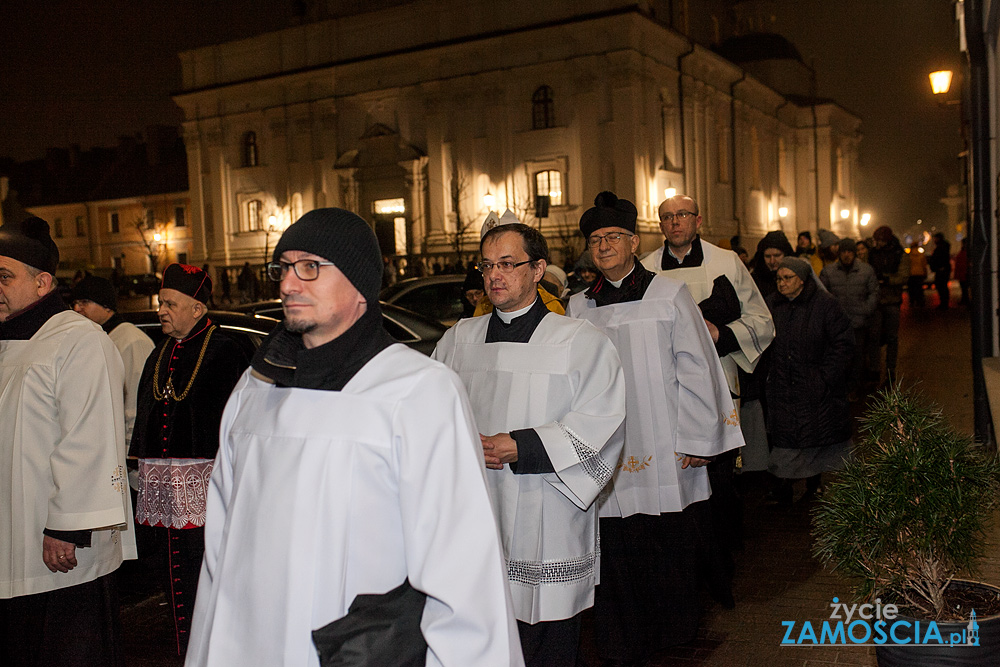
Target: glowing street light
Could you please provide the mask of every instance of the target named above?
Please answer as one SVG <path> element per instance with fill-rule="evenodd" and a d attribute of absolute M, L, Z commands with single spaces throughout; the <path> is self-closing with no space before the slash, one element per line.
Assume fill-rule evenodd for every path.
<path fill-rule="evenodd" d="M 671 188 L 666 188 L 664 191 L 664 195 L 666 199 L 669 199 L 675 196 L 677 192 L 675 188 L 669 187 Z"/>
<path fill-rule="evenodd" d="M 860 225 L 863 226 L 867 226 L 869 223 L 871 219 L 871 214 L 869 213 L 863 213 L 860 219 Z"/>
<path fill-rule="evenodd" d="M 493 210 L 494 205 L 496 200 L 494 195 L 489 190 L 483 197 L 483 201 L 488 210 Z"/>
<path fill-rule="evenodd" d="M 779 218 L 783 218 L 787 217 L 789 211 L 787 207 L 779 207 L 778 212 Z"/>
<path fill-rule="evenodd" d="M 930 73 L 929 76 L 932 92 L 936 95 L 940 95 L 948 93 L 954 73 L 950 70 L 942 70 Z"/>
<path fill-rule="evenodd" d="M 845 208 L 840 211 L 840 215 L 842 219 L 847 219 L 850 215 L 850 210 Z"/>

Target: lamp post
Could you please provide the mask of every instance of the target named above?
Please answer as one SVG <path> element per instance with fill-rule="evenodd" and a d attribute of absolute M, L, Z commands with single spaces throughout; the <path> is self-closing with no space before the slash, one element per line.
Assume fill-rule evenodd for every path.
<path fill-rule="evenodd" d="M 966 187 L 966 232 L 969 260 L 971 349 L 973 378 L 973 397 L 975 437 L 979 442 L 993 446 L 994 436 L 983 367 L 983 359 L 992 349 L 992 318 L 990 314 L 992 298 L 992 285 L 990 281 L 990 267 L 991 241 L 988 227 L 988 217 L 973 210 L 970 205 L 968 187 Z M 945 97 L 951 89 L 954 74 L 949 70 L 941 70 L 928 74 L 932 91 L 941 106 L 959 106 L 959 127 L 964 149 L 961 155 L 966 184 L 971 182 L 969 139 L 967 131 L 966 106 L 964 102 L 965 89 L 959 91 L 959 95 L 951 98 Z"/>

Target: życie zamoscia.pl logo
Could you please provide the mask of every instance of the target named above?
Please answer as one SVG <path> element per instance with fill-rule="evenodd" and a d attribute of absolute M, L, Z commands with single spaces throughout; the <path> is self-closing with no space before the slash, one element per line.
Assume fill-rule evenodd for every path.
<path fill-rule="evenodd" d="M 871 603 L 846 605 L 834 597 L 830 606 L 833 610 L 828 619 L 819 624 L 808 621 L 782 621 L 785 631 L 781 645 L 786 646 L 826 645 L 830 646 L 897 645 L 979 646 L 978 626 L 975 610 L 971 611 L 968 624 L 959 632 L 941 632 L 937 622 L 899 618 L 897 606 L 892 604 L 882 605 L 880 598 Z"/>

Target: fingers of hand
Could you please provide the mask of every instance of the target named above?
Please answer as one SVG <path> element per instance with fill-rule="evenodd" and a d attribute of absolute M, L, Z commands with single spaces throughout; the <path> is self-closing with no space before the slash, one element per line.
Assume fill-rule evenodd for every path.
<path fill-rule="evenodd" d="M 74 553 L 60 553 L 53 551 L 48 551 L 43 554 L 43 561 L 48 569 L 52 572 L 68 572 L 76 567 L 78 563 Z"/>

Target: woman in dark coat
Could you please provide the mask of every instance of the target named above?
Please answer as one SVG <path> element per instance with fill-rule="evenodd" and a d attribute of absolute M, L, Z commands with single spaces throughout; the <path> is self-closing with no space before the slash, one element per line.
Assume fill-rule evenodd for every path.
<path fill-rule="evenodd" d="M 777 292 L 776 281 L 776 273 L 781 260 L 785 257 L 794 256 L 793 250 L 785 234 L 781 231 L 773 231 L 765 235 L 758 244 L 755 255 L 751 262 L 751 274 L 758 288 L 765 299 L 772 294 Z"/>
<path fill-rule="evenodd" d="M 772 446 L 769 471 L 781 480 L 774 494 L 778 504 L 791 504 L 793 480 L 807 478 L 807 496 L 813 496 L 819 489 L 822 472 L 839 470 L 850 453 L 852 430 L 847 393 L 848 370 L 854 347 L 853 333 L 848 318 L 835 298 L 817 287 L 809 263 L 799 258 L 785 257 L 777 270 L 777 292 L 766 299 L 774 320 L 776 335 L 770 347 L 771 362 L 767 385 L 769 439 Z"/>

